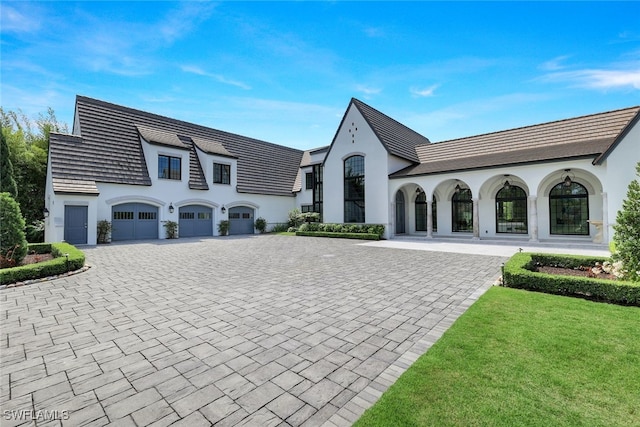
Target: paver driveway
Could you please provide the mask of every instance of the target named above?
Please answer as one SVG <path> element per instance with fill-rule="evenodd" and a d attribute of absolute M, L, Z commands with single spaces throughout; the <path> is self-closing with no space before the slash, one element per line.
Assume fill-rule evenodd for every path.
<path fill-rule="evenodd" d="M 418 251 L 361 246 L 357 241 L 280 236 L 239 237 L 115 244 L 86 249 L 90 271 L 63 279 L 0 291 L 2 308 L 1 383 L 2 425 L 15 425 L 37 417 L 40 425 L 51 425 L 43 421 L 59 417 L 64 425 L 167 425 L 173 423 L 189 425 L 350 425 L 498 276 L 501 257 Z"/>

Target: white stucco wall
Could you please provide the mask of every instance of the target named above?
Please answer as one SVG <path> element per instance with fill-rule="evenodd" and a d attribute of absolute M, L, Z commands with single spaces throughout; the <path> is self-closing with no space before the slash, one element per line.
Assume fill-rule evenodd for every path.
<path fill-rule="evenodd" d="M 615 224 L 617 213 L 622 207 L 623 201 L 626 197 L 628 186 L 631 181 L 638 178 L 636 174 L 636 166 L 640 159 L 640 123 L 637 123 L 619 143 L 606 159 L 603 165 L 607 171 L 604 181 L 604 186 L 608 203 L 608 218 L 609 216 L 608 231 L 610 241 L 614 233 L 613 226 Z"/>
<path fill-rule="evenodd" d="M 391 229 L 395 230 L 395 194 L 400 189 L 404 190 L 406 202 L 405 215 L 407 227 L 406 232 L 411 234 L 415 233 L 415 205 L 416 189 L 419 185 L 425 192 L 429 201 L 435 191 L 438 202 L 437 211 L 437 236 L 467 235 L 471 238 L 471 233 L 462 233 L 452 232 L 451 221 L 452 212 L 451 203 L 455 187 L 458 183 L 464 188 L 471 188 L 472 198 L 477 200 L 479 221 L 479 238 L 523 239 L 530 235 L 533 230 L 530 223 L 528 235 L 496 233 L 495 195 L 507 178 L 512 185 L 517 185 L 523 188 L 529 198 L 535 198 L 537 211 L 538 239 L 574 239 L 590 241 L 596 233 L 595 226 L 590 226 L 590 236 L 552 236 L 549 231 L 549 192 L 552 187 L 560 182 L 565 169 L 570 169 L 570 177 L 585 186 L 589 192 L 589 219 L 603 219 L 603 213 L 602 182 L 607 172 L 605 167 L 592 165 L 590 158 L 563 162 L 554 162 L 440 174 L 390 180 L 388 195 L 391 207 Z"/>
<path fill-rule="evenodd" d="M 331 223 L 344 223 L 344 160 L 353 155 L 362 155 L 365 159 L 365 222 L 372 224 L 384 224 L 388 229 L 389 219 L 387 192 L 388 180 L 387 173 L 389 166 L 387 152 L 365 120 L 355 106 L 351 105 L 337 134 L 325 161 L 324 168 L 323 198 L 324 202 L 324 222 Z"/>

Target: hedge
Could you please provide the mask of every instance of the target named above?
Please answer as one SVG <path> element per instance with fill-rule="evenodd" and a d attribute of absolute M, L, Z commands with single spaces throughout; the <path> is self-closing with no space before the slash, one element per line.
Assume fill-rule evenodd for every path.
<path fill-rule="evenodd" d="M 567 268 L 576 268 L 580 266 L 594 266 L 596 262 L 606 261 L 604 257 L 543 254 L 523 253 L 514 254 L 505 264 L 503 271 L 503 286 L 537 291 L 554 294 L 582 297 L 600 301 L 620 304 L 640 306 L 640 284 L 622 280 L 609 280 L 583 277 L 555 275 L 532 271 L 539 265 Z"/>
<path fill-rule="evenodd" d="M 322 237 L 337 238 L 355 239 L 366 240 L 380 240 L 380 236 L 378 234 L 368 233 L 351 233 L 333 232 L 311 231 L 297 231 L 296 236 Z"/>
<path fill-rule="evenodd" d="M 50 252 L 55 258 L 45 262 L 14 267 L 0 270 L 0 285 L 53 276 L 80 269 L 84 266 L 85 260 L 84 253 L 68 243 L 63 243 L 41 244 L 29 244 L 29 252 L 34 251 L 38 254 Z M 65 254 L 68 254 L 68 266 Z"/>
<path fill-rule="evenodd" d="M 380 224 L 350 224 L 328 223 L 311 223 L 302 224 L 297 231 L 306 232 L 324 232 L 331 233 L 354 234 L 374 234 L 381 238 L 384 234 L 384 225 Z"/>

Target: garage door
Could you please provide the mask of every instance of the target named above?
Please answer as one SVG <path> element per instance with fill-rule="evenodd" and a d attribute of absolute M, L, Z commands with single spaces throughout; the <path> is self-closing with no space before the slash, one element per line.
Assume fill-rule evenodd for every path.
<path fill-rule="evenodd" d="M 253 208 L 245 207 L 235 207 L 229 209 L 229 235 L 248 234 L 254 234 L 254 212 Z"/>
<path fill-rule="evenodd" d="M 115 206 L 112 209 L 112 241 L 129 240 L 154 239 L 158 239 L 158 208 L 154 206 L 140 203 L 128 203 Z"/>
<path fill-rule="evenodd" d="M 179 208 L 179 237 L 185 237 L 208 236 L 213 236 L 213 209 L 208 207 L 199 205 L 190 205 Z"/>

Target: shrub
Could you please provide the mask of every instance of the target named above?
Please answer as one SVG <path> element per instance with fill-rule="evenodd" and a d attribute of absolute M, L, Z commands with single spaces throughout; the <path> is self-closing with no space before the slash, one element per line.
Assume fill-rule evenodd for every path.
<path fill-rule="evenodd" d="M 617 214 L 613 237 L 616 252 L 613 255 L 614 260 L 618 260 L 622 261 L 624 268 L 627 272 L 625 278 L 636 282 L 640 281 L 640 184 L 636 178 L 629 184 L 626 198 L 623 202 L 622 208 Z M 636 166 L 636 173 L 640 178 L 640 161 Z"/>
<path fill-rule="evenodd" d="M 301 225 L 303 221 L 301 217 L 301 213 L 299 209 L 295 208 L 288 212 L 288 227 L 292 227 L 296 228 L 300 226 Z"/>
<path fill-rule="evenodd" d="M 262 234 L 264 234 L 266 232 L 267 222 L 264 218 L 260 217 L 256 219 L 255 224 L 255 228 Z"/>
<path fill-rule="evenodd" d="M 219 235 L 224 236 L 226 236 L 228 233 L 229 229 L 229 225 L 230 225 L 228 220 L 221 220 L 219 223 L 217 228 L 218 228 Z"/>
<path fill-rule="evenodd" d="M 25 221 L 22 215 L 18 204 L 8 192 L 0 193 L 0 267 L 6 267 L 18 265 L 24 258 L 27 252 L 27 242 L 25 236 Z"/>
<path fill-rule="evenodd" d="M 640 305 L 640 287 L 637 283 L 623 280 L 609 280 L 581 277 L 546 274 L 534 271 L 537 265 L 542 265 L 569 268 L 576 268 L 583 265 L 594 265 L 605 260 L 601 257 L 523 253 L 513 255 L 505 265 L 503 271 L 503 285 L 508 287 L 524 289 L 562 295 L 585 297 L 607 302 L 623 304 Z"/>
<path fill-rule="evenodd" d="M 100 220 L 97 224 L 97 243 L 100 244 L 108 243 L 109 241 L 110 234 L 112 230 L 112 225 L 110 221 L 106 220 Z"/>
<path fill-rule="evenodd" d="M 276 224 L 272 226 L 271 232 L 276 233 L 286 232 L 289 229 L 288 224 L 280 223 L 281 224 Z"/>
<path fill-rule="evenodd" d="M 169 239 L 177 239 L 178 237 L 178 223 L 174 221 L 169 220 L 164 222 L 163 226 L 165 227 L 166 233 L 166 238 Z"/>
<path fill-rule="evenodd" d="M 44 235 L 45 225 L 44 220 L 36 220 L 31 224 L 27 224 L 25 230 L 25 234 L 26 238 L 29 243 L 38 243 L 44 241 Z"/>
<path fill-rule="evenodd" d="M 351 239 L 368 240 L 379 240 L 379 236 L 377 234 L 361 233 L 338 232 L 306 231 L 297 231 L 296 236 L 320 237 L 341 238 Z"/>
<path fill-rule="evenodd" d="M 84 266 L 85 258 L 84 253 L 68 243 L 60 242 L 62 243 L 43 244 L 29 245 L 29 251 L 33 250 L 37 253 L 46 253 L 50 251 L 55 258 L 52 260 L 36 264 L 32 264 L 10 268 L 0 270 L 0 285 L 58 275 L 71 271 L 78 270 Z"/>

